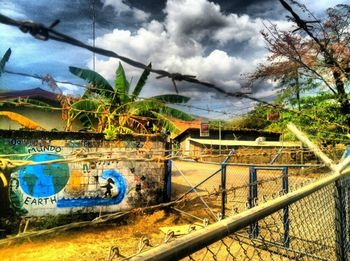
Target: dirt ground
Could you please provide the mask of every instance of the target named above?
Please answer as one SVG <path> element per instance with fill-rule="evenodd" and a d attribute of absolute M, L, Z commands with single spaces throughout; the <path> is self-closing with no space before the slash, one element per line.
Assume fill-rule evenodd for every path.
<path fill-rule="evenodd" d="M 107 260 L 111 246 L 118 246 L 122 254 L 130 255 L 136 252 L 139 241 L 143 236 L 147 236 L 150 240 L 152 246 L 161 243 L 165 236 L 160 232 L 159 227 L 164 226 L 172 226 L 172 225 L 186 222 L 178 216 L 169 214 L 163 211 L 157 211 L 150 215 L 145 215 L 134 217 L 127 221 L 128 225 L 107 225 L 83 229 L 79 231 L 69 231 L 58 235 L 46 237 L 37 238 L 18 244 L 6 246 L 0 249 L 1 260 Z"/>
<path fill-rule="evenodd" d="M 187 216 L 175 211 L 168 212 L 162 210 L 147 214 L 140 214 L 127 217 L 122 224 L 118 223 L 94 227 L 85 228 L 80 230 L 70 231 L 55 235 L 31 239 L 21 243 L 13 244 L 0 248 L 0 260 L 107 260 L 109 255 L 110 248 L 116 245 L 119 249 L 121 254 L 127 257 L 137 252 L 139 242 L 143 236 L 147 236 L 150 240 L 151 247 L 160 244 L 164 241 L 165 234 L 160 231 L 161 227 L 187 224 L 189 225 L 196 221 Z M 174 162 L 173 167 L 172 188 L 173 199 L 187 191 L 192 187 L 188 184 L 194 185 L 200 182 L 219 169 L 218 165 L 203 164 L 188 162 Z M 227 187 L 238 186 L 244 186 L 248 181 L 248 167 L 236 167 L 233 169 L 228 169 L 227 174 Z M 219 188 L 221 180 L 220 172 L 208 182 L 198 188 L 198 192 L 204 194 Z M 210 217 L 210 213 L 206 212 L 203 204 L 199 203 L 192 206 L 186 210 L 201 218 Z M 265 186 L 261 192 L 264 195 L 273 187 Z M 216 215 L 220 210 L 219 205 L 211 207 Z M 246 201 L 246 191 L 241 195 L 241 200 Z M 274 182 L 277 191 L 281 189 L 281 185 Z M 276 176 L 276 172 L 268 175 Z M 303 179 L 303 177 L 298 177 L 298 181 Z M 182 174 L 186 176 L 185 180 Z M 186 209 L 185 205 L 182 209 Z"/>

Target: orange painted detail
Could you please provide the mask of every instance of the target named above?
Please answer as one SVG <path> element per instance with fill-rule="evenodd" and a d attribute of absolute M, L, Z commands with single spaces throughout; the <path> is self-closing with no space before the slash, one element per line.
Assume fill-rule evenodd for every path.
<path fill-rule="evenodd" d="M 87 183 L 87 177 L 81 170 L 77 170 L 73 169 L 70 174 L 70 178 L 69 180 L 66 188 L 67 192 L 83 192 Z"/>
<path fill-rule="evenodd" d="M 6 111 L 1 111 L 0 114 L 0 116 L 4 116 L 11 120 L 16 122 L 22 126 L 29 129 L 37 129 L 44 130 L 39 124 L 32 120 L 20 114 L 12 112 Z"/>

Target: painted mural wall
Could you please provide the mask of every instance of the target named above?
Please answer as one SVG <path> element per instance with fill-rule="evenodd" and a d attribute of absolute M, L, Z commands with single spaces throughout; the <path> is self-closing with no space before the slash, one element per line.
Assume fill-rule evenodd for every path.
<path fill-rule="evenodd" d="M 35 216 L 66 214 L 78 211 L 91 212 L 111 212 L 160 203 L 163 199 L 165 166 L 163 161 L 131 161 L 127 160 L 105 161 L 83 161 L 75 163 L 58 163 L 47 165 L 26 166 L 12 173 L 10 177 L 8 193 L 10 206 L 18 215 Z M 62 140 L 28 139 L 8 138 L 0 140 L 0 146 L 11 152 L 27 154 L 23 159 L 39 162 L 61 159 L 73 156 L 84 159 L 82 152 L 92 154 L 89 156 L 108 157 L 125 157 L 149 159 L 155 156 L 164 156 L 164 141 L 141 141 L 129 140 L 113 142 L 92 140 Z"/>

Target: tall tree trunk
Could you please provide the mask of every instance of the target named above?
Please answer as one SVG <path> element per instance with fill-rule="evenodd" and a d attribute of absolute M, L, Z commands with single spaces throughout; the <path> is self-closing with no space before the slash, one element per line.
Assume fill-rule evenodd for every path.
<path fill-rule="evenodd" d="M 350 126 L 350 103 L 348 99 L 347 94 L 344 87 L 344 83 L 342 79 L 341 80 L 341 75 L 337 70 L 333 70 L 333 76 L 335 80 L 337 92 L 338 92 L 338 100 L 341 105 L 341 112 L 345 117 L 346 115 L 346 122 L 349 128 Z"/>
<path fill-rule="evenodd" d="M 299 112 L 301 111 L 300 98 L 300 92 L 299 77 L 298 70 L 296 70 L 296 97 L 298 106 L 298 110 Z"/>

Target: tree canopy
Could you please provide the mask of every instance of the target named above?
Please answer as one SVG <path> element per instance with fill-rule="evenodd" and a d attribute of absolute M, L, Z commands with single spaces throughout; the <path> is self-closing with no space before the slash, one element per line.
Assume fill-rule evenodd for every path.
<path fill-rule="evenodd" d="M 270 53 L 266 63 L 260 65 L 254 74 L 250 75 L 250 80 L 253 81 L 261 79 L 271 79 L 279 81 L 282 92 L 285 98 L 289 99 L 294 96 L 300 99 L 300 94 L 307 91 L 316 94 L 321 91 L 332 95 L 332 98 L 337 104 L 334 108 L 342 122 L 340 122 L 350 128 L 350 105 L 348 97 L 349 93 L 348 86 L 350 78 L 350 33 L 349 29 L 350 23 L 350 6 L 345 4 L 336 6 L 327 10 L 326 15 L 323 19 L 318 19 L 304 6 L 292 1 L 292 7 L 285 0 L 280 0 L 281 3 L 290 14 L 288 18 L 294 25 L 294 31 L 285 31 L 281 30 L 275 25 L 266 26 L 266 29 L 262 33 L 268 49 Z"/>

